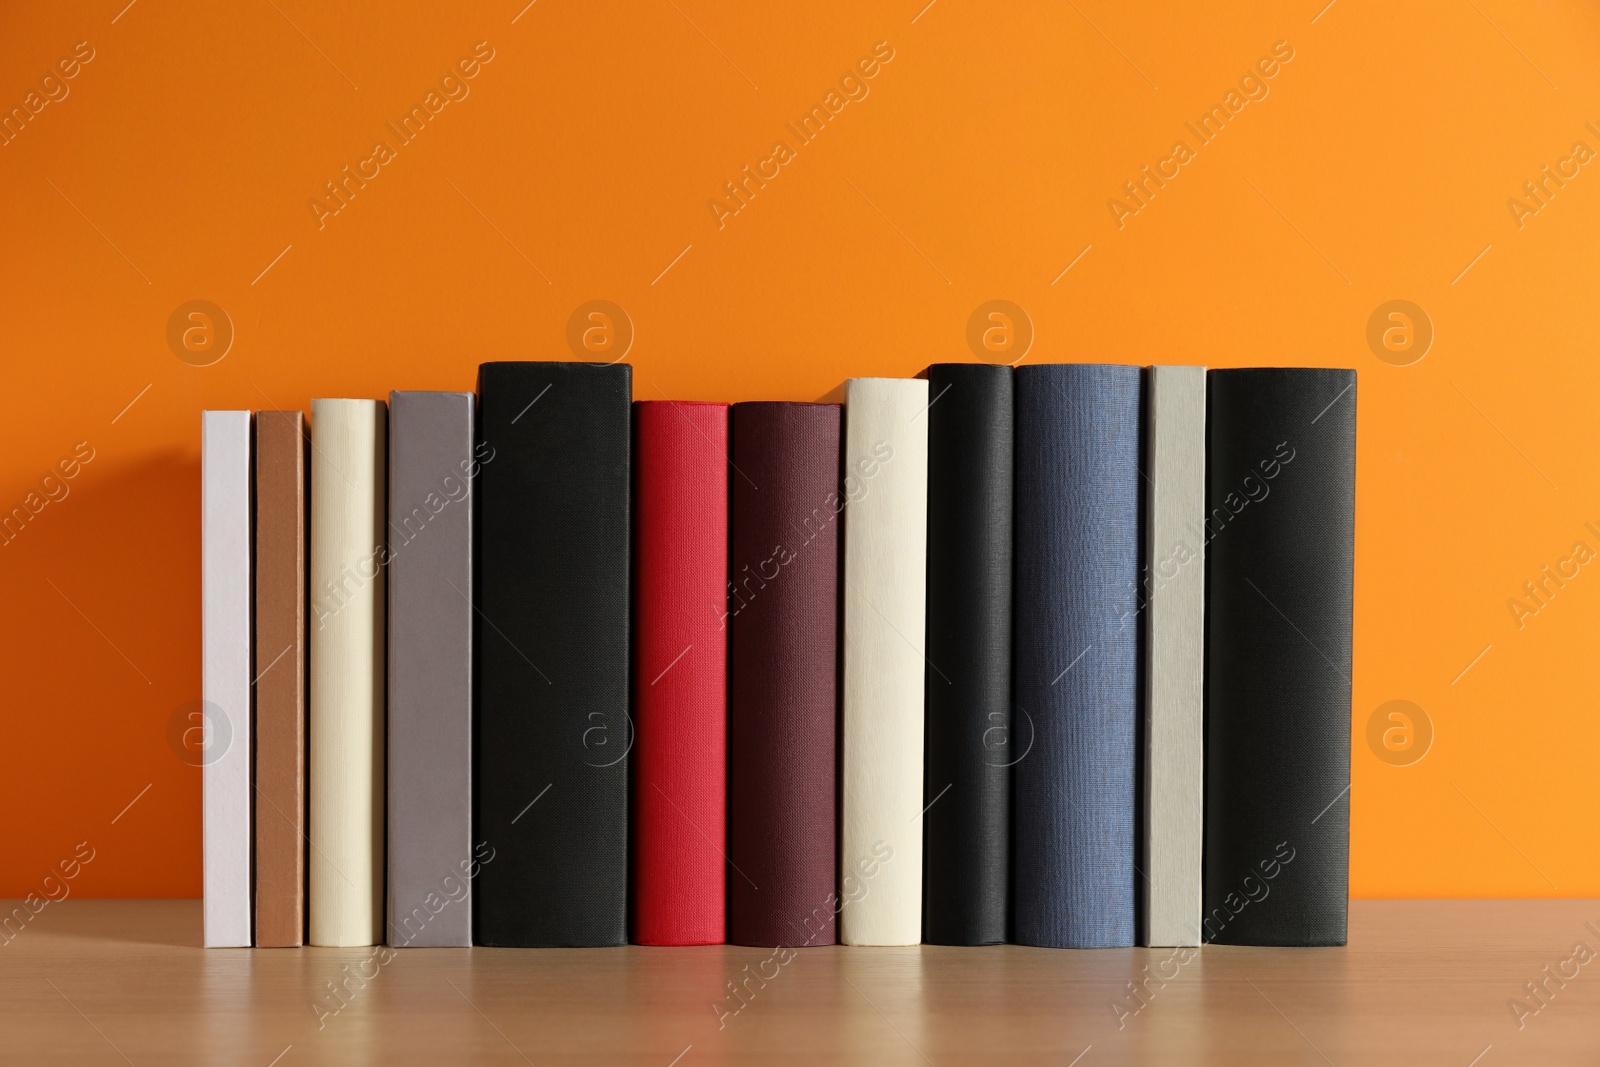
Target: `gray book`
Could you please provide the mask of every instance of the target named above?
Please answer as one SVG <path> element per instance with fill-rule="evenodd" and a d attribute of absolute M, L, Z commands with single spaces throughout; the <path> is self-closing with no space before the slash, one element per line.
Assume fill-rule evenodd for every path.
<path fill-rule="evenodd" d="M 1198 946 L 1201 942 L 1200 921 L 1204 798 L 1205 512 L 1206 472 L 1206 371 L 1200 366 L 1151 366 L 1146 400 L 1145 499 L 1145 565 L 1139 596 L 1145 644 L 1143 664 L 1145 686 L 1143 884 L 1145 895 L 1143 944 L 1154 946 Z"/>
<path fill-rule="evenodd" d="M 471 832 L 472 775 L 473 485 L 483 458 L 474 453 L 474 394 L 399 391 L 390 393 L 388 565 L 389 624 L 388 843 L 387 941 L 396 948 L 470 946 L 472 929 L 471 884 L 484 857 L 475 857 Z"/>

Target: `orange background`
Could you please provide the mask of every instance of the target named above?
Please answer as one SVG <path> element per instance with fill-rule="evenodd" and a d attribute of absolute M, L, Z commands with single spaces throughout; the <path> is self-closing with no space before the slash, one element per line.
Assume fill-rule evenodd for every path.
<path fill-rule="evenodd" d="M 0 896 L 24 895 L 82 839 L 98 850 L 72 889 L 85 896 L 194 896 L 200 891 L 200 776 L 167 747 L 168 718 L 199 695 L 199 410 L 307 405 L 311 396 L 384 396 L 390 388 L 470 389 L 481 359 L 567 358 L 566 319 L 585 300 L 614 300 L 633 320 L 636 396 L 704 399 L 815 398 L 848 375 L 909 375 L 931 361 L 967 359 L 967 317 L 992 297 L 1020 304 L 1037 330 L 1028 360 L 1336 365 L 1360 371 L 1351 885 L 1354 896 L 1600 895 L 1600 804 L 1595 803 L 1600 578 L 1589 565 L 1519 630 L 1506 602 L 1600 524 L 1596 447 L 1600 165 L 1589 164 L 1520 229 L 1506 202 L 1600 126 L 1600 14 L 1591 5 L 1478 1 L 1193 4 L 1159 14 L 1099 0 L 995 5 L 952 0 L 778 6 L 692 0 L 444 4 L 106 2 L 6 6 L 0 17 L 0 105 L 15 106 L 83 40 L 96 55 L 0 154 L 4 388 L 0 390 L 0 510 L 15 507 L 82 440 L 96 456 L 1 554 Z M 1280 40 L 1295 58 L 1121 230 L 1107 202 L 1178 139 Z M 309 203 L 482 40 L 495 57 L 346 207 L 319 227 Z M 1417 302 L 1437 330 L 1426 358 L 1406 368 L 1380 362 L 1365 342 L 1367 317 L 1392 297 Z M 1426 757 L 1404 768 L 1381 762 L 1365 742 L 1368 717 L 1393 698 L 1420 704 L 1436 732 Z M 168 315 L 192 298 L 224 307 L 237 336 L 220 363 L 191 367 L 167 347 Z M 809 146 L 786 130 L 881 40 L 895 55 Z M 782 137 L 798 155 L 720 230 L 707 202 Z"/>

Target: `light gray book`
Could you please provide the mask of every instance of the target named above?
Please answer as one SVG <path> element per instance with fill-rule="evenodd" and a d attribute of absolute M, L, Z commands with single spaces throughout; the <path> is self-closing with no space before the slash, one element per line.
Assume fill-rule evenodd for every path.
<path fill-rule="evenodd" d="M 251 413 L 247 411 L 204 411 L 202 422 L 202 721 L 189 727 L 202 730 L 203 848 L 203 939 L 206 947 L 249 947 L 252 943 L 252 575 Z"/>
<path fill-rule="evenodd" d="M 472 602 L 473 484 L 481 464 L 474 450 L 475 396 L 471 393 L 400 391 L 390 393 L 388 527 L 389 612 L 388 861 L 387 942 L 396 947 L 469 947 L 472 939 L 472 877 L 477 870 L 471 833 L 473 607 Z"/>
<path fill-rule="evenodd" d="M 1206 378 L 1204 366 L 1157 366 L 1149 368 L 1145 470 L 1146 557 L 1139 596 L 1147 653 L 1144 664 L 1145 708 L 1143 883 L 1145 896 L 1143 944 L 1151 946 L 1198 946 L 1201 942 L 1204 749 Z"/>

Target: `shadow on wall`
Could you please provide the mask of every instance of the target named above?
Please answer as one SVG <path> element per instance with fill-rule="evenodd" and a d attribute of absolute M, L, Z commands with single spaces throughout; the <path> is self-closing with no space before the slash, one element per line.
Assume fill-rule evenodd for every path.
<path fill-rule="evenodd" d="M 199 456 L 172 449 L 130 464 L 88 444 L 64 451 L 68 465 L 52 467 L 52 478 L 1 488 L 0 505 L 13 519 L 0 543 L 0 641 L 10 667 L 4 680 L 5 740 L 0 745 L 0 817 L 7 825 L 6 846 L 0 853 L 0 897 L 21 897 L 81 841 L 91 842 L 98 856 L 74 887 L 74 897 L 198 897 L 200 890 L 200 771 L 180 760 L 167 743 L 167 721 L 177 707 L 200 696 Z M 13 505 L 30 516 L 19 525 Z"/>

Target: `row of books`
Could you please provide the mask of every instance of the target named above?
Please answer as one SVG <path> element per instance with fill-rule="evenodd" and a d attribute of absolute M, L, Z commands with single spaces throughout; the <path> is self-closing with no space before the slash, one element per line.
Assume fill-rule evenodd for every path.
<path fill-rule="evenodd" d="M 381 400 L 313 399 L 309 428 L 300 412 L 206 411 L 202 428 L 204 693 L 211 747 L 204 758 L 204 933 L 207 946 L 466 946 L 1023 944 L 1060 947 L 1343 944 L 1346 936 L 1355 427 L 1353 370 L 936 363 L 914 379 L 852 379 L 821 403 L 633 401 L 630 366 L 500 361 L 481 365 L 476 392 L 395 392 Z"/>

